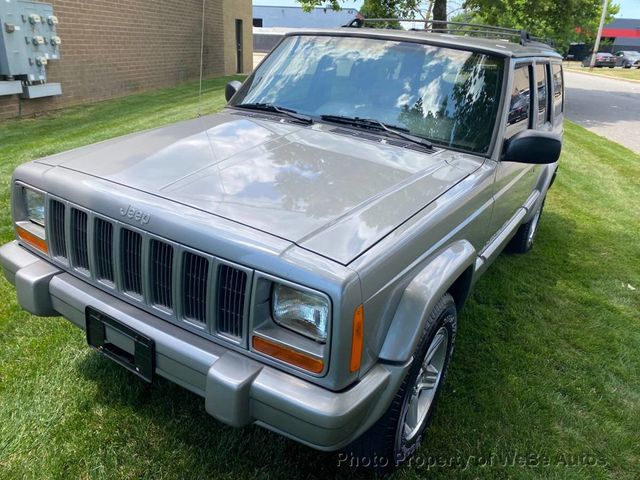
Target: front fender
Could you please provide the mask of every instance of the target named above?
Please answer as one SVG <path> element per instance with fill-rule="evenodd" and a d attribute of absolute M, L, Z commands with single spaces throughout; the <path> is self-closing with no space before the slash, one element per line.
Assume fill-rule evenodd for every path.
<path fill-rule="evenodd" d="M 423 269 L 417 274 L 404 291 L 391 323 L 379 355 L 380 360 L 391 362 L 405 362 L 409 360 L 416 349 L 425 325 L 431 311 L 437 302 L 466 270 L 474 264 L 477 255 L 473 246 L 467 240 L 459 240 L 442 251 Z"/>

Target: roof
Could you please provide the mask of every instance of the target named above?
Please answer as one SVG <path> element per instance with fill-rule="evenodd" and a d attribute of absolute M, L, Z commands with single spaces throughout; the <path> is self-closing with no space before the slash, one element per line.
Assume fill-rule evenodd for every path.
<path fill-rule="evenodd" d="M 605 25 L 605 28 L 612 28 L 617 29 L 615 28 L 628 29 L 640 29 L 640 19 L 632 19 L 618 18 L 609 23 Z"/>
<path fill-rule="evenodd" d="M 420 30 L 401 30 L 366 28 L 341 28 L 339 29 L 297 29 L 284 34 L 288 36 L 301 34 L 308 35 L 327 35 L 374 38 L 405 41 L 411 41 L 431 44 L 446 47 L 478 50 L 488 53 L 509 57 L 550 57 L 563 58 L 549 46 L 538 42 L 531 42 L 524 45 L 510 41 L 501 39 L 458 35 L 442 33 L 436 33 Z"/>
<path fill-rule="evenodd" d="M 282 5 L 283 6 L 275 5 L 253 5 L 252 7 L 253 9 L 268 10 L 277 10 L 288 9 L 303 10 L 302 6 L 298 6 Z M 357 8 L 347 7 L 343 8 L 340 10 L 334 10 L 330 7 L 313 7 L 311 11 L 323 11 L 328 13 L 333 12 L 339 13 L 340 12 L 346 12 L 350 14 L 357 13 L 358 9 Z M 309 12 L 304 11 L 308 14 Z"/>

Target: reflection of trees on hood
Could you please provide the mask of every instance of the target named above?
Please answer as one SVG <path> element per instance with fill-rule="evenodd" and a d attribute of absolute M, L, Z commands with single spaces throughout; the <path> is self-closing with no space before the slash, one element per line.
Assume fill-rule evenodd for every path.
<path fill-rule="evenodd" d="M 274 158 L 274 163 L 280 167 L 274 180 L 274 186 L 282 196 L 282 205 L 286 208 L 304 212 L 316 218 L 339 215 L 345 212 L 345 206 L 351 207 L 364 201 L 379 192 L 389 187 L 391 180 L 400 181 L 406 176 L 404 172 L 380 165 L 368 166 L 363 159 L 341 156 L 337 159 L 332 156 L 331 152 L 297 145 L 296 152 L 290 150 L 287 155 L 280 155 Z M 363 169 L 366 169 L 366 184 L 362 182 Z"/>

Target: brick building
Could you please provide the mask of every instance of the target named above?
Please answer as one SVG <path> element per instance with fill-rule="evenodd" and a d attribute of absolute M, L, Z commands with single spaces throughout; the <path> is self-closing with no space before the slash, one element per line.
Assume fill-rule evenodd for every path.
<path fill-rule="evenodd" d="M 200 65 L 200 53 L 203 0 L 50 0 L 59 19 L 58 34 L 62 40 L 61 60 L 50 62 L 47 68 L 48 81 L 62 83 L 62 96 L 39 99 L 23 99 L 16 95 L 0 97 L 0 118 L 8 118 L 56 109 L 61 107 L 115 98 L 139 91 L 174 85 L 198 78 Z M 204 73 L 205 77 L 251 71 L 252 66 L 252 0 L 205 0 L 204 59 Z"/>

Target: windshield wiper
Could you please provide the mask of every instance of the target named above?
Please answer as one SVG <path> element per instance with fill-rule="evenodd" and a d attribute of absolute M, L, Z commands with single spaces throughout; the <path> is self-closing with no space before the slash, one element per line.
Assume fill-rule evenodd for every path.
<path fill-rule="evenodd" d="M 304 123 L 307 124 L 313 124 L 313 119 L 309 116 L 297 113 L 296 111 L 288 108 L 278 106 L 271 103 L 246 103 L 242 104 L 238 104 L 233 106 L 237 108 L 259 110 L 271 112 L 275 112 L 289 117 Z"/>
<path fill-rule="evenodd" d="M 321 115 L 320 119 L 330 122 L 346 124 L 358 127 L 364 127 L 370 129 L 382 130 L 386 132 L 428 149 L 433 150 L 433 144 L 425 138 L 408 133 L 410 130 L 402 127 L 388 125 L 378 120 L 374 119 L 356 117 L 352 117 L 336 115 Z"/>

